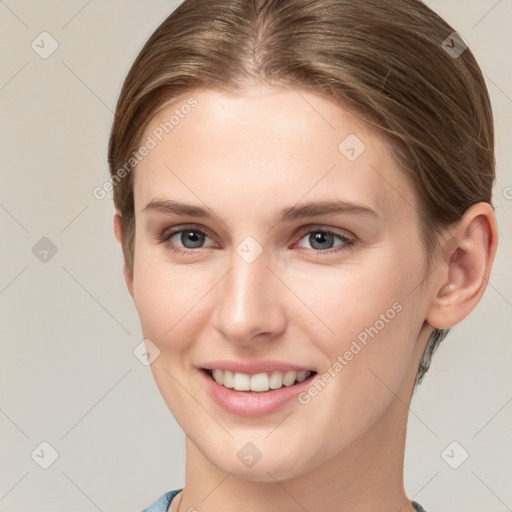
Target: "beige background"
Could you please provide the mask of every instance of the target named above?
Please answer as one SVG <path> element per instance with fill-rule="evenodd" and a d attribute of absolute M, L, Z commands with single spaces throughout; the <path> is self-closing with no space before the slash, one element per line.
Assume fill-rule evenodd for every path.
<path fill-rule="evenodd" d="M 132 353 L 142 339 L 137 315 L 122 278 L 122 256 L 112 234 L 113 202 L 94 198 L 91 191 L 109 178 L 105 152 L 114 108 L 125 74 L 145 40 L 177 4 L 171 1 L 0 1 L 0 59 L 1 158 L 0 215 L 2 247 L 0 273 L 1 348 L 0 369 L 0 512 L 125 511 L 139 512 L 166 491 L 183 486 L 184 437 L 161 398 L 149 370 Z M 512 325 L 512 276 L 510 270 L 512 239 L 512 144 L 512 69 L 510 64 L 512 0 L 431 0 L 427 2 L 465 37 L 485 73 L 495 112 L 498 178 L 494 195 L 500 235 L 499 250 L 485 297 L 470 316 L 454 328 L 437 353 L 430 371 L 412 403 L 408 432 L 405 485 L 409 496 L 423 504 L 429 512 L 500 512 L 512 509 L 512 349 L 510 332 Z M 30 45 L 45 30 L 59 43 L 56 51 L 44 60 Z M 470 456 L 458 469 L 452 469 L 441 455 L 454 440 L 458 443 L 448 459 L 458 461 L 464 448 Z M 50 248 L 43 263 L 35 254 L 45 236 L 58 251 L 53 256 Z M 52 449 L 41 442 L 49 443 L 59 456 L 46 470 L 39 465 L 51 462 Z"/>

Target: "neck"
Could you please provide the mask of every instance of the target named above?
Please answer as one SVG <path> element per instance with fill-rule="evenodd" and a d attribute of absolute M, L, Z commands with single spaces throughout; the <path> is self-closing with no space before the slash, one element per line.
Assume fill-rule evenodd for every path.
<path fill-rule="evenodd" d="M 190 439 L 186 436 L 186 455 L 185 484 L 178 511 L 223 512 L 260 512 L 264 510 L 278 510 L 282 512 L 366 512 L 373 510 L 381 512 L 416 512 L 406 495 L 403 484 L 403 467 L 408 414 L 416 372 L 431 328 L 425 324 L 415 349 L 411 364 L 389 406 L 370 428 L 344 449 L 322 464 L 303 474 L 281 481 L 266 482 L 246 480 L 221 470 L 210 462 Z"/>
<path fill-rule="evenodd" d="M 361 512 L 370 510 L 412 512 L 414 508 L 407 497 L 403 485 L 403 461 L 408 407 L 396 397 L 376 424 L 348 447 L 323 464 L 306 473 L 282 482 L 263 482 L 243 480 L 221 470 L 210 463 L 187 436 L 186 441 L 186 462 L 185 485 L 179 508 L 180 512 L 196 509 L 203 512 L 221 511 L 226 512 L 260 512 L 264 510 L 279 510 L 283 512 Z"/>

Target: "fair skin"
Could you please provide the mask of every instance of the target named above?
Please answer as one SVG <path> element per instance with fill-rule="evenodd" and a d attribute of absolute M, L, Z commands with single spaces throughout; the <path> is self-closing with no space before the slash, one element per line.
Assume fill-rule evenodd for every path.
<path fill-rule="evenodd" d="M 274 86 L 247 89 L 240 96 L 212 90 L 192 91 L 159 111 L 146 128 L 144 139 L 193 94 L 199 104 L 140 162 L 136 170 L 134 190 L 136 229 L 133 271 L 125 266 L 125 278 L 139 315 L 144 337 L 159 347 L 160 355 L 150 367 L 164 400 L 186 435 L 185 491 L 171 503 L 171 510 L 215 512 L 278 510 L 282 512 L 361 512 L 370 510 L 401 512 L 414 510 L 403 488 L 403 460 L 408 409 L 417 368 L 433 327 L 446 328 L 459 323 L 476 307 L 486 287 L 497 244 L 497 228 L 492 206 L 482 202 L 470 208 L 461 221 L 447 232 L 432 272 L 420 287 L 426 271 L 416 194 L 381 137 L 358 118 L 315 93 Z M 223 409 L 206 391 L 200 369 L 206 361 L 221 359 L 249 361 L 265 357 L 301 365 L 323 375 L 366 327 L 371 326 L 398 301 L 402 308 L 307 405 L 293 399 L 272 413 L 248 418 Z M 277 218 L 283 209 L 310 201 L 343 200 L 366 205 L 378 214 L 329 213 L 284 221 Z M 210 210 L 212 218 L 200 218 L 143 208 L 154 198 L 175 200 Z M 193 245 L 185 235 L 174 234 L 168 243 L 156 239 L 167 228 L 186 225 L 198 236 L 206 231 L 202 245 Z M 337 147 L 349 134 L 356 134 L 367 148 L 352 162 Z M 239 256 L 236 249 L 248 235 L 255 239 L 263 251 L 251 264 Z M 261 459 L 250 468 L 241 462 L 236 453 L 249 441 L 261 452 Z M 315 244 L 317 230 L 326 229 L 356 239 L 352 247 L 336 236 Z M 121 220 L 116 213 L 113 226 L 118 240 L 122 238 Z M 176 254 L 169 247 L 170 243 L 194 253 Z"/>

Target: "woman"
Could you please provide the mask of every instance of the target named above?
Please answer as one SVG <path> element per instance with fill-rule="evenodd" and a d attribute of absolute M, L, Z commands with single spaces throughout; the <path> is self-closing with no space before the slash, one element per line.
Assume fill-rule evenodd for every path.
<path fill-rule="evenodd" d="M 114 232 L 124 251 L 124 276 L 141 320 L 148 361 L 166 404 L 186 434 L 185 487 L 167 492 L 145 511 L 352 511 L 423 511 L 422 505 L 407 498 L 403 484 L 403 461 L 408 408 L 413 390 L 428 369 L 432 354 L 452 326 L 464 319 L 477 305 L 485 290 L 497 247 L 497 229 L 491 199 L 494 176 L 493 114 L 480 68 L 463 40 L 446 22 L 418 0 L 212 0 L 185 0 L 154 32 L 134 62 L 121 90 L 109 145 L 109 161 L 115 203 Z"/>

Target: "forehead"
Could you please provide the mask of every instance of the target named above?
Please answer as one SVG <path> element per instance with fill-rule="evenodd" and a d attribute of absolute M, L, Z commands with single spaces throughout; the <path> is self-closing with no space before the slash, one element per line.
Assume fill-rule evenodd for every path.
<path fill-rule="evenodd" d="M 201 197 L 218 207 L 238 205 L 247 209 L 247 204 L 268 207 L 269 203 L 295 203 L 301 200 L 335 199 L 365 203 L 389 221 L 406 210 L 416 209 L 415 194 L 411 184 L 392 155 L 385 140 L 355 115 L 316 93 L 284 87 L 256 87 L 237 94 L 211 89 L 191 91 L 163 106 L 149 122 L 141 139 L 152 147 L 138 165 L 135 174 L 135 202 L 137 210 L 141 210 L 148 201 L 156 196 L 186 198 Z"/>

